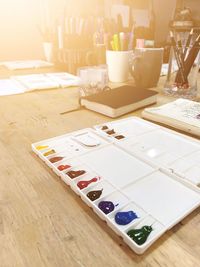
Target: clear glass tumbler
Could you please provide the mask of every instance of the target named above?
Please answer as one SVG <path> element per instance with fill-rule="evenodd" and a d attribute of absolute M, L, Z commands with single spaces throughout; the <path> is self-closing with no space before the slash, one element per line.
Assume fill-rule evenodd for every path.
<path fill-rule="evenodd" d="M 169 59 L 168 69 L 166 81 L 163 89 L 164 93 L 171 96 L 190 99 L 194 100 L 197 96 L 197 82 L 198 74 L 200 63 L 200 56 L 199 47 L 195 47 L 188 50 L 187 54 L 185 55 L 180 51 L 180 47 L 171 47 Z"/>

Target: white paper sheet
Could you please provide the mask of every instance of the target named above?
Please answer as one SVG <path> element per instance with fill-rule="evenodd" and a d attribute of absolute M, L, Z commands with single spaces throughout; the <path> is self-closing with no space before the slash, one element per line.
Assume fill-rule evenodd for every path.
<path fill-rule="evenodd" d="M 8 79 L 1 79 L 0 82 L 0 96 L 11 95 L 24 93 L 26 90 L 26 88 L 16 81 L 15 81 Z"/>
<path fill-rule="evenodd" d="M 9 69 L 9 70 L 13 70 L 28 69 L 41 68 L 45 67 L 49 67 L 53 66 L 53 63 L 50 63 L 46 61 L 40 60 L 19 60 L 17 61 L 10 61 L 0 62 L 0 65 L 2 65 Z"/>

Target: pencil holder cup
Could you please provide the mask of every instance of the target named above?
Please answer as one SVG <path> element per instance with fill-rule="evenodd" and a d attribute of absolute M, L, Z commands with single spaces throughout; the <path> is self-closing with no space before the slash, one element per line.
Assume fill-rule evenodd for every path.
<path fill-rule="evenodd" d="M 106 61 L 108 68 L 108 73 L 109 81 L 112 82 L 120 83 L 128 81 L 129 77 L 129 63 L 130 59 L 132 56 L 133 52 L 132 50 L 124 51 L 117 51 L 107 50 L 106 53 Z"/>
<path fill-rule="evenodd" d="M 101 65 L 106 64 L 106 48 L 104 44 L 95 44 L 91 50 L 91 51 L 88 52 L 86 58 L 86 62 L 88 66 Z"/>
<path fill-rule="evenodd" d="M 76 74 L 78 69 L 79 68 L 87 65 L 87 55 L 92 51 L 91 48 L 76 49 L 68 49 L 64 48 L 66 49 L 58 49 L 55 53 L 56 68 L 57 67 L 63 70 L 73 74 Z"/>
<path fill-rule="evenodd" d="M 170 53 L 166 81 L 163 89 L 164 93 L 170 96 L 181 98 L 196 99 L 198 91 L 197 84 L 198 73 L 200 65 L 200 57 L 199 48 L 191 50 L 185 55 L 179 50 L 182 48 L 171 46 Z"/>

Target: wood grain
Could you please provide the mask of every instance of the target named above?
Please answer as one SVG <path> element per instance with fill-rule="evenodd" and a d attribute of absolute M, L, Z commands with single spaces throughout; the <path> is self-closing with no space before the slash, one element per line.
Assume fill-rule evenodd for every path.
<path fill-rule="evenodd" d="M 3 97 L 0 98 L 0 153 L 1 157 L 0 164 L 0 267 L 103 267 L 131 267 L 135 266 L 146 267 L 174 266 L 179 267 L 195 267 L 200 266 L 200 243 L 199 239 L 200 225 L 199 208 L 165 234 L 144 254 L 140 256 L 135 254 L 89 207 L 42 162 L 37 157 L 31 150 L 31 143 L 73 131 L 109 121 L 109 118 L 91 111 L 83 110 L 63 115 L 59 113 L 74 108 L 78 103 L 78 88 L 68 88 L 70 89 L 51 90 L 36 92 L 32 92 L 20 95 Z M 163 103 L 169 100 L 160 95 L 158 103 Z M 141 110 L 124 116 L 125 117 L 132 115 L 140 116 Z"/>

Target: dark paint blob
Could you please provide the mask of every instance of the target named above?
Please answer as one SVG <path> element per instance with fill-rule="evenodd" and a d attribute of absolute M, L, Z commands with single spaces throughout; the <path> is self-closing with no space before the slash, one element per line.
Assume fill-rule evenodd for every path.
<path fill-rule="evenodd" d="M 107 214 L 113 211 L 115 207 L 116 206 L 112 203 L 114 202 L 108 201 L 101 201 L 98 205 L 99 208 L 106 214 Z"/>
<path fill-rule="evenodd" d="M 195 117 L 198 119 L 200 119 L 200 114 L 199 114 Z"/>
<path fill-rule="evenodd" d="M 63 159 L 65 157 L 54 157 L 48 160 L 52 163 L 53 163 L 57 162 Z"/>
<path fill-rule="evenodd" d="M 149 235 L 153 229 L 151 226 L 148 226 L 146 225 L 141 228 L 139 229 L 132 229 L 127 232 L 127 235 L 139 245 L 141 245 L 145 243 Z"/>
<path fill-rule="evenodd" d="M 91 191 L 87 193 L 87 197 L 92 201 L 93 201 L 97 199 L 101 196 L 103 189 L 99 190 Z"/>
<path fill-rule="evenodd" d="M 115 136 L 115 138 L 119 140 L 125 138 L 123 135 L 119 135 Z"/>
<path fill-rule="evenodd" d="M 74 171 L 73 170 L 66 173 L 71 179 L 73 179 L 77 177 L 86 173 L 86 172 L 87 171 L 83 170 Z"/>
<path fill-rule="evenodd" d="M 105 125 L 103 126 L 102 126 L 101 130 L 107 130 L 109 128 Z"/>
<path fill-rule="evenodd" d="M 112 130 L 108 130 L 106 133 L 109 135 L 115 134 L 115 132 L 112 128 Z"/>

